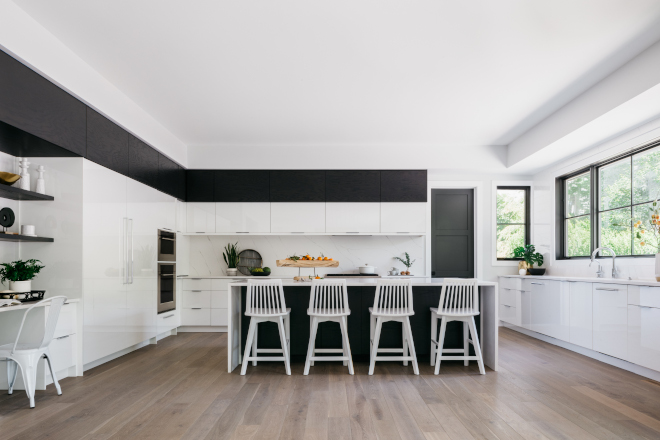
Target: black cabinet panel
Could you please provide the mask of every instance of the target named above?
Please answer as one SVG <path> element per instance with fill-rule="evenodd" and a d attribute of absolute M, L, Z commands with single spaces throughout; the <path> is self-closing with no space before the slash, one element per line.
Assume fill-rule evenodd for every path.
<path fill-rule="evenodd" d="M 80 156 L 85 156 L 86 140 L 86 105 L 43 77 L 7 54 L 0 50 L 0 120 L 10 125 L 70 151 Z"/>
<path fill-rule="evenodd" d="M 129 176 L 128 132 L 105 117 L 88 107 L 87 112 L 87 151 L 86 158 L 94 162 L 126 176 Z"/>
<path fill-rule="evenodd" d="M 175 183 L 176 181 L 176 188 L 174 196 L 180 200 L 185 201 L 186 199 L 186 169 L 179 165 L 178 164 L 178 168 L 176 172 Z"/>
<path fill-rule="evenodd" d="M 381 202 L 427 202 L 427 170 L 384 170 L 380 172 L 381 178 Z"/>
<path fill-rule="evenodd" d="M 157 189 L 159 188 L 159 152 L 154 149 L 144 142 L 134 136 L 129 134 L 129 177 Z"/>
<path fill-rule="evenodd" d="M 160 153 L 159 152 L 158 167 L 158 184 L 157 188 L 161 191 L 172 196 L 176 196 L 177 194 L 179 184 L 179 166 L 172 160 Z"/>
<path fill-rule="evenodd" d="M 214 170 L 186 170 L 186 202 L 214 202 Z"/>
<path fill-rule="evenodd" d="M 368 170 L 328 170 L 326 173 L 326 202 L 381 202 L 380 187 L 380 171 Z"/>
<path fill-rule="evenodd" d="M 215 170 L 214 185 L 215 186 L 214 197 L 216 202 L 266 202 L 270 201 L 270 194 L 269 185 L 270 179 L 268 170 Z"/>
<path fill-rule="evenodd" d="M 319 170 L 276 170 L 270 171 L 270 202 L 325 202 L 325 171 Z"/>

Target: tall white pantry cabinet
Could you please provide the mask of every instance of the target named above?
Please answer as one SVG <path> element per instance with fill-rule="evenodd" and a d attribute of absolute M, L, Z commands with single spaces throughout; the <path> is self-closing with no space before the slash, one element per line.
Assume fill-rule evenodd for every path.
<path fill-rule="evenodd" d="M 178 317 L 164 324 L 157 313 L 157 229 L 175 230 L 176 216 L 176 202 L 175 198 L 97 164 L 83 160 L 83 287 L 84 323 L 83 364 L 89 364 L 150 339 L 178 325 Z"/>

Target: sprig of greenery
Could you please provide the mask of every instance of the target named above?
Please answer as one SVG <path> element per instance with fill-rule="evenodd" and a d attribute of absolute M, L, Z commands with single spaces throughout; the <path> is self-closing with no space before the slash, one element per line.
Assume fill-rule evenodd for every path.
<path fill-rule="evenodd" d="M 522 258 L 532 267 L 535 263 L 540 267 L 543 263 L 544 259 L 542 254 L 535 252 L 535 246 L 530 244 L 523 246 L 514 249 L 514 256 L 517 258 Z"/>
<path fill-rule="evenodd" d="M 402 263 L 409 269 L 413 264 L 416 260 L 412 260 L 411 262 L 409 254 L 406 252 L 404 252 L 405 258 L 405 260 L 399 257 L 395 256 L 394 259 L 398 260 Z"/>
<path fill-rule="evenodd" d="M 223 257 L 225 262 L 230 269 L 236 268 L 238 264 L 239 260 L 238 252 L 237 243 L 233 244 L 229 243 L 225 248 L 225 252 L 223 252 Z"/>
<path fill-rule="evenodd" d="M 34 259 L 30 259 L 25 261 L 20 260 L 9 263 L 2 263 L 0 270 L 0 278 L 3 284 L 4 284 L 6 280 L 13 281 L 25 281 L 32 280 L 45 266 L 40 265 L 41 261 Z"/>

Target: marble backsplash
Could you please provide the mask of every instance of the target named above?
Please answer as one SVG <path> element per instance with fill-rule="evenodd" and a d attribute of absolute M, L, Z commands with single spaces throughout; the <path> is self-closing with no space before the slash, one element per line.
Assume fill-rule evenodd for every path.
<path fill-rule="evenodd" d="M 299 255 L 307 254 L 316 257 L 321 254 L 339 261 L 339 267 L 317 269 L 317 273 L 356 273 L 358 266 L 368 264 L 376 267 L 376 271 L 385 276 L 392 266 L 404 271 L 404 265 L 393 258 L 397 256 L 403 257 L 403 252 L 408 252 L 415 262 L 411 269 L 413 275 L 423 276 L 425 271 L 425 238 L 408 236 L 313 236 L 190 236 L 190 249 L 189 276 L 226 276 L 226 265 L 222 256 L 225 245 L 238 242 L 239 250 L 252 249 L 260 253 L 265 266 L 270 267 L 274 276 L 291 277 L 298 275 L 298 269 L 277 267 L 275 261 L 294 254 Z M 302 268 L 301 275 L 309 275 L 313 274 L 313 269 Z"/>

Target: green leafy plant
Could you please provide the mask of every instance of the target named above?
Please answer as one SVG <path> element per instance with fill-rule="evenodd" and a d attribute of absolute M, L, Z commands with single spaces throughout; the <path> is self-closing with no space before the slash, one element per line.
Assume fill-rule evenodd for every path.
<path fill-rule="evenodd" d="M 544 259 L 542 254 L 535 251 L 535 246 L 530 244 L 524 246 L 518 247 L 514 249 L 514 256 L 517 258 L 522 258 L 531 268 L 536 264 L 538 266 L 542 266 Z"/>
<path fill-rule="evenodd" d="M 34 259 L 30 259 L 25 261 L 20 260 L 9 263 L 2 263 L 0 270 L 0 278 L 3 284 L 8 280 L 11 281 L 25 281 L 32 280 L 45 266 L 40 265 L 41 261 Z"/>
<path fill-rule="evenodd" d="M 238 264 L 239 260 L 237 243 L 233 244 L 229 243 L 225 248 L 225 252 L 223 252 L 224 261 L 230 269 L 236 268 Z"/>
<path fill-rule="evenodd" d="M 404 252 L 405 258 L 405 260 L 399 257 L 394 257 L 394 258 L 402 263 L 409 269 L 413 264 L 416 260 L 412 260 L 412 262 L 409 255 L 407 252 Z"/>

